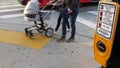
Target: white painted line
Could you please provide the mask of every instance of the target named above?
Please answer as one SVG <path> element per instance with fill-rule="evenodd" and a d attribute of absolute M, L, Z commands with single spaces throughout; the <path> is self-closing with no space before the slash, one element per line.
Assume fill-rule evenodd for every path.
<path fill-rule="evenodd" d="M 7 3 L 3 2 L 3 3 L 0 4 L 3 5 L 9 5 L 13 3 Z"/>
<path fill-rule="evenodd" d="M 87 11 L 87 13 L 94 14 L 92 15 L 97 15 L 97 11 Z"/>
<path fill-rule="evenodd" d="M 23 16 L 23 13 L 19 14 L 15 14 L 7 15 L 0 16 L 0 19 L 4 19 L 17 17 Z"/>
<path fill-rule="evenodd" d="M 4 10 L 0 10 L 0 13 L 5 12 L 16 11 L 20 10 L 24 10 L 24 8 L 20 8 L 16 9 L 10 9 Z"/>
<path fill-rule="evenodd" d="M 5 3 L 14 2 L 10 0 L 6 1 L 7 0 L 2 0 L 2 3 Z"/>
<path fill-rule="evenodd" d="M 93 23 L 80 17 L 78 16 L 76 20 L 76 21 L 85 25 L 91 28 L 95 29 L 96 28 L 96 24 Z"/>
<path fill-rule="evenodd" d="M 21 7 L 23 5 L 8 5 L 4 6 L 0 6 L 0 8 L 12 7 Z"/>

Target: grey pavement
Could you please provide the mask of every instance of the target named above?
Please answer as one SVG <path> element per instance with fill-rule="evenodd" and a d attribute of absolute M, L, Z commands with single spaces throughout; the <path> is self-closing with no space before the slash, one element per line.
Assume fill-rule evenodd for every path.
<path fill-rule="evenodd" d="M 34 49 L 21 46 L 13 45 L 14 44 L 9 44 L 1 42 L 0 43 L 0 68 L 98 68 L 101 66 L 95 61 L 94 57 L 93 44 L 94 37 L 94 33 L 95 29 L 92 28 L 85 25 L 80 22 L 77 21 L 76 23 L 77 29 L 75 42 L 70 43 L 64 42 L 59 42 L 55 41 L 61 36 L 61 26 L 60 29 L 55 34 L 53 37 L 52 41 L 48 43 L 45 47 L 39 50 Z M 22 17 L 9 18 L 5 19 L 0 19 L 0 29 L 11 30 L 15 31 L 24 32 L 24 30 L 25 28 L 30 26 L 33 25 L 33 22 L 28 22 L 24 21 L 23 15 Z M 49 26 L 50 27 L 55 28 L 58 15 L 58 13 L 57 12 L 53 12 L 50 20 L 45 20 L 45 21 Z M 86 14 L 87 20 L 95 24 L 96 21 L 95 16 L 91 17 L 87 16 L 89 14 Z M 83 13 L 81 11 L 78 16 L 83 18 L 85 17 Z M 69 38 L 70 34 L 70 30 L 67 30 L 67 38 Z"/>
<path fill-rule="evenodd" d="M 98 68 L 100 66 L 94 59 L 93 45 L 94 33 L 94 29 L 91 28 L 78 22 L 76 22 L 77 27 L 76 40 L 77 41 L 70 43 L 62 42 L 58 42 L 55 40 L 61 36 L 61 29 L 59 29 L 59 31 L 55 33 L 55 36 L 54 36 L 52 41 L 47 44 L 43 49 L 38 50 L 30 48 L 23 47 L 5 43 L 0 43 L 0 62 L 0 68 Z M 17 31 L 24 32 L 24 28 L 25 28 L 29 26 L 34 24 L 31 22 L 27 22 L 23 20 L 23 17 L 20 18 L 8 19 L 7 20 L 1 19 L 0 24 L 0 29 L 4 29 Z M 51 21 L 44 21 L 51 27 L 55 28 L 56 22 L 56 18 L 55 18 L 58 14 L 59 13 L 54 13 L 51 18 L 53 18 L 49 20 Z M 70 31 L 68 31 L 67 34 L 67 39 L 70 35 Z"/>

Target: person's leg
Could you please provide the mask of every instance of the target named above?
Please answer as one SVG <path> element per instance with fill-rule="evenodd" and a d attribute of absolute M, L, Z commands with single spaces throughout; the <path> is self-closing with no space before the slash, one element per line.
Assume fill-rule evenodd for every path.
<path fill-rule="evenodd" d="M 68 16 L 66 24 L 68 28 L 69 30 L 70 28 L 70 27 L 68 19 L 69 18 Z"/>
<path fill-rule="evenodd" d="M 71 34 L 71 38 L 75 38 L 76 26 L 75 24 L 78 13 L 78 9 L 75 9 L 75 11 L 71 16 L 71 25 L 72 29 Z"/>
<path fill-rule="evenodd" d="M 55 29 L 56 33 L 57 31 L 60 26 L 61 21 L 62 17 L 60 14 L 57 21 L 57 24 Z"/>
<path fill-rule="evenodd" d="M 63 19 L 62 24 L 62 35 L 60 39 L 58 39 L 58 41 L 62 41 L 65 40 L 66 32 L 66 24 L 68 16 L 68 13 L 67 8 L 63 8 L 60 12 L 62 16 Z"/>
<path fill-rule="evenodd" d="M 67 16 L 65 16 L 63 17 L 62 28 L 62 36 L 65 37 L 66 35 L 66 26 L 67 20 Z"/>
<path fill-rule="evenodd" d="M 76 24 L 75 24 L 78 13 L 78 9 L 75 9 L 75 12 L 71 14 L 71 27 L 72 31 L 71 29 L 71 35 L 69 39 L 66 41 L 69 42 L 74 41 L 76 29 Z"/>

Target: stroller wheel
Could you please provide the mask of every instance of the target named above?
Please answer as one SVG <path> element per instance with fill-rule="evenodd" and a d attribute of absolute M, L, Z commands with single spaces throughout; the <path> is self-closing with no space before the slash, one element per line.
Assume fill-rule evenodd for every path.
<path fill-rule="evenodd" d="M 29 33 L 25 33 L 25 34 L 28 38 L 30 34 Z"/>
<path fill-rule="evenodd" d="M 45 35 L 48 37 L 52 37 L 54 33 L 54 29 L 52 28 L 47 28 L 45 32 Z"/>
<path fill-rule="evenodd" d="M 31 32 L 30 31 L 29 37 L 32 39 L 36 38 L 35 37 L 33 33 Z"/>
<path fill-rule="evenodd" d="M 28 38 L 30 34 L 29 33 L 26 29 L 25 32 L 25 34 Z"/>
<path fill-rule="evenodd" d="M 35 38 L 34 35 L 30 35 L 30 38 L 33 39 Z"/>

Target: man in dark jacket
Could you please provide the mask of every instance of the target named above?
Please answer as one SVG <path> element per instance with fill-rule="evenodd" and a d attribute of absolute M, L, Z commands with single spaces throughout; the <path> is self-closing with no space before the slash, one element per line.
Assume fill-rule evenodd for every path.
<path fill-rule="evenodd" d="M 80 0 L 64 0 L 66 4 L 65 8 L 61 9 L 60 12 L 63 18 L 62 27 L 62 34 L 61 38 L 58 39 L 58 41 L 65 41 L 66 35 L 66 24 L 68 16 L 70 16 L 71 24 L 71 35 L 69 39 L 68 38 L 67 42 L 71 42 L 75 40 L 76 24 L 75 26 L 75 24 L 78 13 L 79 1 Z"/>

